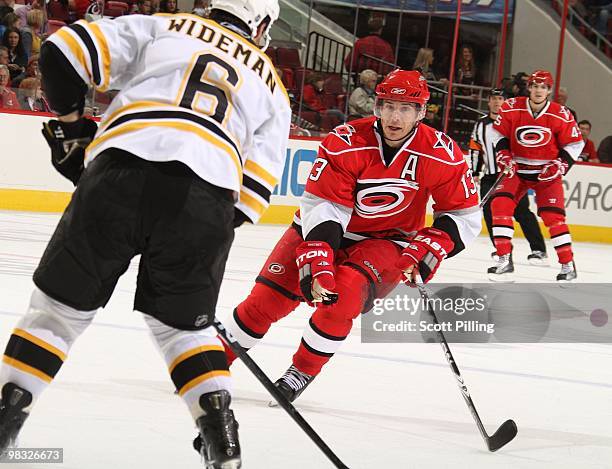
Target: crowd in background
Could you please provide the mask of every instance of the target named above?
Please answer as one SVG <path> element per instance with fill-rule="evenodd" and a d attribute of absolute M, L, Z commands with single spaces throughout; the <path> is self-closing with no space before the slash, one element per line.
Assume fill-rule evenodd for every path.
<path fill-rule="evenodd" d="M 129 3 L 110 1 L 103 5 L 100 0 L 50 0 L 45 10 L 43 0 L 20 0 L 26 3 L 20 4 L 12 0 L 0 0 L 0 108 L 18 110 L 49 112 L 49 106 L 42 91 L 38 63 L 38 55 L 42 41 L 57 28 L 82 18 L 93 19 L 100 16 L 131 14 L 178 13 L 177 0 L 133 0 Z M 327 75 L 313 71 L 305 71 L 304 86 L 298 91 L 296 83 L 287 83 L 286 74 L 292 70 L 276 68 L 295 98 L 300 98 L 300 113 L 315 113 L 314 121 L 325 131 L 342 122 L 371 115 L 374 111 L 375 87 L 382 77 L 394 68 L 395 54 L 393 46 L 382 37 L 384 24 L 379 18 L 368 22 L 367 34 L 357 40 L 353 49 L 345 58 L 344 65 L 351 78 L 352 86 L 345 82 L 333 90 L 333 96 L 326 87 Z M 454 97 L 469 103 L 478 98 L 473 87 L 490 86 L 479 69 L 478 58 L 471 44 L 464 44 L 459 47 L 455 61 L 454 80 Z M 419 47 L 412 68 L 421 72 L 431 85 L 432 95 L 442 97 L 447 84 L 450 65 L 447 48 L 443 43 L 435 47 Z M 562 87 L 557 99 L 560 104 L 566 105 L 573 114 L 587 143 L 581 159 L 598 162 L 598 151 L 604 162 L 612 162 L 611 148 L 612 137 L 602 140 L 598 150 L 588 138 L 592 127 L 590 122 L 578 116 L 568 103 L 568 90 Z M 572 0 L 570 4 L 578 14 L 588 19 L 592 25 L 607 25 L 612 4 L 604 1 Z M 506 98 L 527 95 L 527 73 L 520 72 L 510 78 L 504 78 L 502 85 Z M 428 104 L 424 122 L 442 131 L 441 100 Z M 206 17 L 209 0 L 195 0 L 191 13 Z M 117 9 L 119 4 L 125 6 L 125 11 Z"/>
<path fill-rule="evenodd" d="M 0 107 L 8 109 L 17 109 L 31 111 L 49 111 L 48 105 L 42 93 L 38 65 L 38 56 L 41 44 L 47 34 L 47 16 L 44 4 L 39 0 L 33 0 L 28 4 L 17 4 L 12 0 L 0 0 Z"/>

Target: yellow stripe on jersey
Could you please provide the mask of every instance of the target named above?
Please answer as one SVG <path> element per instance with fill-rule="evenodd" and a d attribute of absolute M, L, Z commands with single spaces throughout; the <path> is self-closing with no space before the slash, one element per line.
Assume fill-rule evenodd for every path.
<path fill-rule="evenodd" d="M 161 127 L 172 128 L 183 131 L 190 132 L 195 134 L 204 140 L 222 150 L 229 155 L 235 166 L 240 184 L 242 184 L 242 168 L 239 156 L 231 147 L 217 137 L 205 131 L 199 126 L 185 122 L 181 122 L 157 120 L 147 120 L 147 122 L 136 122 L 121 126 L 106 132 L 91 142 L 86 151 L 86 155 L 89 155 L 94 148 L 99 145 L 110 139 L 126 133 L 156 126 Z"/>
<path fill-rule="evenodd" d="M 136 101 L 121 107 L 116 110 L 108 116 L 106 116 L 99 126 L 99 130 L 102 131 L 118 117 L 122 113 L 136 109 L 141 109 L 155 107 L 165 107 L 170 106 L 166 103 L 159 102 L 153 101 Z"/>
<path fill-rule="evenodd" d="M 33 335 L 22 329 L 17 328 L 13 330 L 13 334 L 31 342 L 35 344 L 53 354 L 60 358 L 62 361 L 66 361 L 66 354 L 57 348 L 41 339 Z"/>
<path fill-rule="evenodd" d="M 219 351 L 224 352 L 224 347 L 219 345 L 211 345 L 207 346 L 200 346 L 192 349 L 179 355 L 176 359 L 175 358 L 169 367 L 170 374 L 178 364 L 183 361 L 193 356 L 203 352 L 212 351 Z"/>
<path fill-rule="evenodd" d="M 99 26 L 95 23 L 86 23 L 85 27 L 90 29 L 97 40 L 102 58 L 103 80 L 101 85 L 97 89 L 102 92 L 107 91 L 109 87 L 111 70 L 111 63 L 109 47 L 105 37 Z"/>
<path fill-rule="evenodd" d="M 86 57 L 84 51 L 74 37 L 68 32 L 68 28 L 63 28 L 58 30 L 55 34 L 58 37 L 68 46 L 73 55 L 78 61 L 81 65 L 87 74 L 89 78 L 89 82 L 93 82 L 92 72 L 88 66 Z"/>
<path fill-rule="evenodd" d="M 267 208 L 267 206 L 263 204 L 258 200 L 254 197 L 248 194 L 244 191 L 240 191 L 240 202 L 257 213 L 260 216 L 264 213 Z"/>
<path fill-rule="evenodd" d="M 185 112 L 190 111 L 185 108 L 162 102 L 152 101 L 136 101 L 121 107 L 108 116 L 104 118 L 99 127 L 99 131 L 103 131 L 121 114 L 137 109 L 143 109 L 156 107 L 161 108 L 162 111 L 169 110 L 167 111 L 173 110 Z M 225 128 L 221 127 L 220 130 L 223 130 L 228 139 L 234 143 L 240 152 L 242 151 L 240 144 L 230 139 Z"/>
<path fill-rule="evenodd" d="M 13 358 L 3 355 L 3 362 L 21 371 L 37 377 L 47 383 L 52 383 L 53 378 L 45 373 L 22 362 Z"/>
<path fill-rule="evenodd" d="M 251 159 L 247 159 L 244 167 L 246 172 L 249 172 L 257 176 L 263 180 L 270 185 L 272 189 L 277 185 L 277 179 L 261 166 L 257 163 Z"/>
<path fill-rule="evenodd" d="M 215 370 L 217 371 L 212 371 L 205 374 L 199 376 L 195 378 L 183 386 L 178 392 L 179 395 L 182 396 L 191 389 L 195 387 L 205 381 L 213 378 L 223 376 L 227 377 L 231 377 L 230 372 L 225 370 Z"/>

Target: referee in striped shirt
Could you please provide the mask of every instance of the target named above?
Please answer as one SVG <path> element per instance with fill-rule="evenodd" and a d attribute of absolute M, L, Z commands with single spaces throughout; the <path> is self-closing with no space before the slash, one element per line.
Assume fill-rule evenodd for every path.
<path fill-rule="evenodd" d="M 491 136 L 492 126 L 505 99 L 502 89 L 494 88 L 490 93 L 488 100 L 489 113 L 478 120 L 474 127 L 470 142 L 470 151 L 475 175 L 479 176 L 480 185 L 480 191 L 481 199 L 490 190 L 498 176 L 495 151 Z M 529 201 L 527 194 L 518 202 L 513 216 L 519 224 L 529 243 L 532 253 L 527 257 L 530 264 L 541 265 L 547 262 L 546 246 L 536 217 L 529 208 Z M 493 244 L 492 229 L 492 219 L 489 199 L 483 208 L 484 217 L 491 241 Z"/>

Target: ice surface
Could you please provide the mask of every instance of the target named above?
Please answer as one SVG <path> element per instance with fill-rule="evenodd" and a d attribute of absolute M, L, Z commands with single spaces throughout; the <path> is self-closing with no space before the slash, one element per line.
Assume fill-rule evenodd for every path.
<path fill-rule="evenodd" d="M 298 408 L 350 468 L 612 468 L 612 346 L 579 344 L 542 344 L 450 345 L 489 433 L 508 418 L 514 418 L 520 430 L 516 439 L 497 453 L 488 453 L 437 344 L 361 344 L 358 323 L 338 354 L 298 401 Z M 137 268 L 137 259 L 120 281 L 111 302 L 74 346 L 53 385 L 43 394 L 22 432 L 21 447 L 64 447 L 64 464 L 58 467 L 75 469 L 142 468 L 202 468 L 198 455 L 190 447 L 196 431 L 184 404 L 174 393 L 165 366 L 149 338 L 140 314 L 131 311 Z M 239 422 L 245 469 L 283 468 L 304 469 L 333 467 L 281 409 L 267 408 L 268 395 L 240 362 L 233 366 L 235 409 Z M 30 278 L 58 219 L 56 215 L 9 212 L 0 212 L 0 348 L 4 346 L 16 321 L 26 309 L 33 284 Z M 261 264 L 285 228 L 265 226 L 239 228 L 220 295 L 219 313 L 222 318 L 247 295 Z M 252 354 L 274 380 L 289 364 L 310 311 L 305 305 L 276 325 Z M 492 248 L 487 238 L 479 238 L 464 254 L 445 262 L 436 278 L 440 282 L 484 282 Z M 612 277 L 612 246 L 576 243 L 575 252 L 580 281 L 609 282 Z M 530 267 L 525 260 L 528 250 L 524 240 L 516 240 L 515 256 L 516 278 L 523 282 L 553 281 L 559 267 Z M 17 468 L 50 468 L 46 465 L 21 464 Z"/>

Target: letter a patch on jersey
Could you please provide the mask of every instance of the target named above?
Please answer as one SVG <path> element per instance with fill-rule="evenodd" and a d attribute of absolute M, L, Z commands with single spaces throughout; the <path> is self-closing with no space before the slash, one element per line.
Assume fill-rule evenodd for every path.
<path fill-rule="evenodd" d="M 452 160 L 454 160 L 453 146 L 453 142 L 451 138 L 442 132 L 438 131 L 436 133 L 437 141 L 432 148 L 442 148 L 448 153 Z"/>
<path fill-rule="evenodd" d="M 355 132 L 354 127 L 348 124 L 344 124 L 334 128 L 332 132 L 333 133 L 347 143 L 349 146 L 352 145 L 351 141 L 351 137 Z"/>

